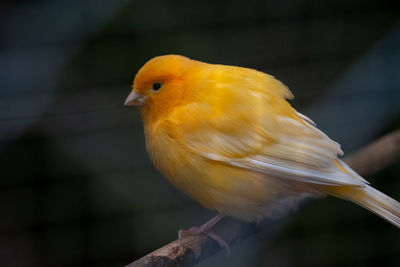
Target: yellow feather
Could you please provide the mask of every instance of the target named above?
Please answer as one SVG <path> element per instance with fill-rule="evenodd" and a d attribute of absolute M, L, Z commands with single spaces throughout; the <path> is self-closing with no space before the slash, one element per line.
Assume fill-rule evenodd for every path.
<path fill-rule="evenodd" d="M 340 146 L 315 127 L 311 120 L 296 111 L 285 99 L 294 98 L 288 88 L 272 76 L 252 69 L 230 66 L 208 64 L 177 55 L 169 55 L 154 58 L 145 64 L 135 77 L 133 93 L 142 98 L 144 104 L 141 108 L 144 124 L 147 148 L 156 168 L 176 186 L 208 208 L 245 220 L 256 220 L 263 217 L 274 216 L 283 216 L 292 202 L 307 196 L 316 196 L 327 194 L 350 200 L 367 208 L 399 227 L 400 204 L 367 185 L 366 181 L 336 157 L 342 154 Z M 155 90 L 151 88 L 154 83 L 160 84 L 162 88 Z"/>

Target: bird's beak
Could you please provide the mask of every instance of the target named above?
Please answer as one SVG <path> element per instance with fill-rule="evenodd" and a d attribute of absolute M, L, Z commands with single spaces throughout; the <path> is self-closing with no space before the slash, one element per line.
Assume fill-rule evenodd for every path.
<path fill-rule="evenodd" d="M 134 92 L 134 90 L 131 90 L 133 91 L 129 94 L 124 103 L 125 106 L 140 106 L 144 105 L 144 99 L 142 95 Z"/>

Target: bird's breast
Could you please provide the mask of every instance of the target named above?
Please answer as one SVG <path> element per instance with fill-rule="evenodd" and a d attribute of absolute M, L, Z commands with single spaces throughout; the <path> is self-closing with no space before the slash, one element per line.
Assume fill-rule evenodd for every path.
<path fill-rule="evenodd" d="M 146 143 L 148 151 L 156 168 L 175 186 L 207 208 L 216 210 L 221 213 L 234 216 L 246 220 L 255 220 L 264 213 L 264 204 L 275 198 L 278 191 L 272 181 L 262 174 L 207 159 L 191 150 L 180 140 L 174 134 L 163 131 L 151 132 L 146 130 Z"/>

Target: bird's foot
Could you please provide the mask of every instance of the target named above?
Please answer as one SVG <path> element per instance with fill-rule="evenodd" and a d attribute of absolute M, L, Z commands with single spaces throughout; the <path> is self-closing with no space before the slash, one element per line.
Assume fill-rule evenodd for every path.
<path fill-rule="evenodd" d="M 220 237 L 211 231 L 211 228 L 217 223 L 225 216 L 221 215 L 217 215 L 202 225 L 197 227 L 191 227 L 190 229 L 186 230 L 179 230 L 178 233 L 178 237 L 181 238 L 188 236 L 205 234 L 206 235 L 218 243 L 221 247 L 226 249 L 227 251 L 227 256 L 230 256 L 231 250 L 229 244 L 224 240 Z"/>

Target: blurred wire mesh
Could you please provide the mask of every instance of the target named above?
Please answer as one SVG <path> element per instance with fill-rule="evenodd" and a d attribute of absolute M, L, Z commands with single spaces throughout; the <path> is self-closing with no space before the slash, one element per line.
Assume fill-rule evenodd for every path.
<path fill-rule="evenodd" d="M 400 126 L 400 6 L 394 1 L 284 1 L 280 0 L 216 1 L 138 1 L 118 0 L 110 1 L 70 0 L 14 1 L 4 0 L 0 7 L 0 266 L 119 266 L 126 264 L 176 238 L 177 230 L 201 223 L 213 215 L 169 185 L 153 168 L 145 152 L 143 132 L 138 111 L 123 108 L 122 104 L 129 91 L 134 74 L 145 61 L 156 55 L 175 53 L 204 61 L 255 68 L 271 74 L 286 83 L 296 95 L 295 107 L 312 118 L 332 138 L 342 143 L 345 153 L 351 152 L 381 135 Z M 233 254 L 228 260 L 222 254 L 207 260 L 201 266 L 400 266 L 400 235 L 398 230 L 375 216 L 350 203 L 328 198 L 313 203 L 285 222 L 233 247 Z M 400 168 L 398 164 L 370 179 L 377 188 L 400 200 Z"/>

